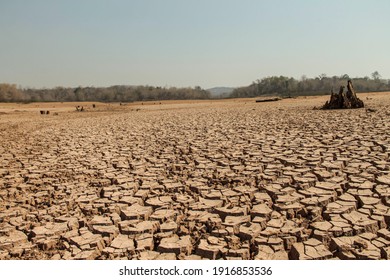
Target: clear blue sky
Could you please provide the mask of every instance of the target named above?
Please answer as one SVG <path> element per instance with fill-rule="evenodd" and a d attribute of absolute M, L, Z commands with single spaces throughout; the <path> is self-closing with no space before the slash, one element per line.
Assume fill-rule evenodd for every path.
<path fill-rule="evenodd" d="M 263 77 L 274 75 L 283 75 L 299 78 L 303 75 L 313 77 L 326 72 L 327 76 L 346 74 L 353 76 L 368 76 L 375 71 L 379 71 L 383 78 L 390 78 L 390 0 L 348 0 L 297 0 L 293 1 L 271 0 L 126 0 L 83 0 L 0 0 L 0 83 L 14 83 L 23 87 L 84 86 L 136 85 L 183 86 L 199 86 L 206 88 L 217 86 L 243 86 Z"/>

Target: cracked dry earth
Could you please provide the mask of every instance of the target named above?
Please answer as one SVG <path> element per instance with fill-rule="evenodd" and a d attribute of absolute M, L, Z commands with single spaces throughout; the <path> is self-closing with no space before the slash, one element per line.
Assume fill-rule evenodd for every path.
<path fill-rule="evenodd" d="M 269 103 L 256 103 L 252 100 L 240 100 L 124 106 L 120 109 L 80 112 L 62 112 L 57 115 L 40 116 L 38 111 L 8 113 L 0 115 L 0 259 L 256 259 L 390 259 L 390 176 L 389 171 L 390 137 L 390 96 L 382 93 L 365 102 L 374 110 L 343 110 L 327 111 L 313 110 L 313 106 L 321 106 L 328 97 L 287 100 Z"/>

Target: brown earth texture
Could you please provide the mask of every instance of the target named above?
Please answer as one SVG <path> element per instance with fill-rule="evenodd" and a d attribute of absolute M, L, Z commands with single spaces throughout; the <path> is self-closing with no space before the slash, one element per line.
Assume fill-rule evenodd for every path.
<path fill-rule="evenodd" d="M 286 99 L 274 102 L 256 103 L 254 99 L 207 101 L 152 102 L 121 104 L 79 103 L 0 104 L 0 259 L 147 259 L 204 259 L 247 260 L 292 259 L 307 260 L 330 259 L 390 259 L 390 93 L 358 94 L 367 108 L 351 110 L 313 110 L 324 105 L 329 96 Z M 75 106 L 83 106 L 84 112 L 77 112 Z M 43 110 L 50 114 L 39 114 Z"/>

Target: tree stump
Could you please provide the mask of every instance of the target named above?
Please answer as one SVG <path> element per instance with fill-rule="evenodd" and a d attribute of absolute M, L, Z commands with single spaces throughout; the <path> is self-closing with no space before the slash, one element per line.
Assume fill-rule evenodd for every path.
<path fill-rule="evenodd" d="M 365 107 L 363 101 L 358 98 L 353 88 L 352 81 L 348 80 L 347 88 L 347 92 L 345 94 L 344 91 L 345 86 L 341 86 L 339 91 L 338 93 L 334 93 L 332 89 L 331 93 L 331 97 L 330 100 L 326 102 L 322 109 L 346 109 L 361 108 Z"/>

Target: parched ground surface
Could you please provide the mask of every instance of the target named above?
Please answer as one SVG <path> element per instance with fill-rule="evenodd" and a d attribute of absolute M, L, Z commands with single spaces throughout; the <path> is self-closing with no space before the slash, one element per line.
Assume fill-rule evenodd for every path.
<path fill-rule="evenodd" d="M 85 103 L 86 112 L 76 112 L 73 104 L 0 105 L 0 259 L 280 259 L 390 259 L 390 162 L 390 93 L 359 95 L 370 109 L 324 111 L 312 109 L 323 105 L 327 97 L 302 98 L 266 103 L 255 103 L 252 99 L 244 100 L 131 104 L 123 106 L 98 104 L 95 109 Z M 51 110 L 49 115 L 39 115 L 39 109 Z"/>

